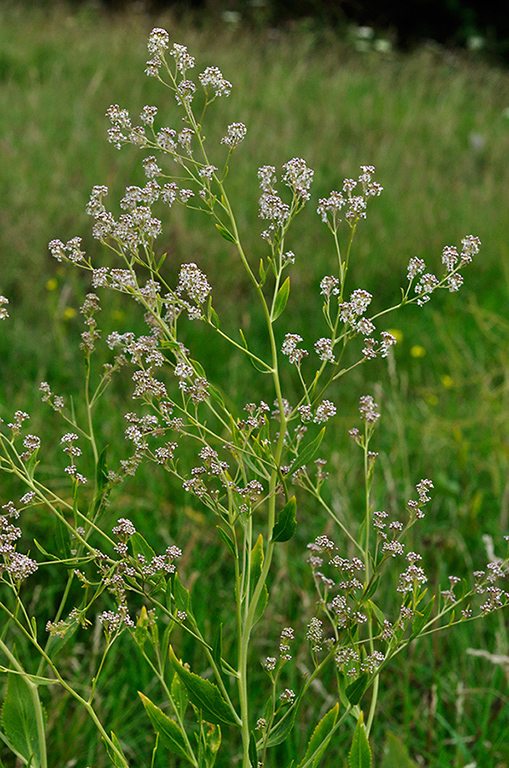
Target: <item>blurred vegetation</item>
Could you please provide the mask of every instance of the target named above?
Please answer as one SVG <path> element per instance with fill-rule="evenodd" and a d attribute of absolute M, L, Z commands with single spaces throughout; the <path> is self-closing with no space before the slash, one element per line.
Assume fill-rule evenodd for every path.
<path fill-rule="evenodd" d="M 347 429 L 355 424 L 358 396 L 370 392 L 383 406 L 379 434 L 380 468 L 377 489 L 379 506 L 396 512 L 421 476 L 434 479 L 435 501 L 414 542 L 436 584 L 452 573 L 463 576 L 486 562 L 484 536 L 491 535 L 497 552 L 509 522 L 509 324 L 507 310 L 509 271 L 509 75 L 475 56 L 425 46 L 408 55 L 369 48 L 362 52 L 324 30 L 301 26 L 285 31 L 185 25 L 170 12 L 155 19 L 135 12 L 110 17 L 88 4 L 71 13 L 63 6 L 41 9 L 10 4 L 0 7 L 0 293 L 10 298 L 10 316 L 0 334 L 0 417 L 8 418 L 17 407 L 31 412 L 31 428 L 47 445 L 44 470 L 57 487 L 66 483 L 50 450 L 64 427 L 39 404 L 38 382 L 48 380 L 55 392 L 80 398 L 82 366 L 78 345 L 81 323 L 76 311 L 89 286 L 86 279 L 49 258 L 47 241 L 79 235 L 97 263 L 105 263 L 84 210 L 92 185 L 108 184 L 113 207 L 126 185 L 141 182 L 140 154 L 130 147 L 119 152 L 106 142 L 106 107 L 115 102 L 135 113 L 145 104 L 159 103 L 161 120 L 172 122 L 173 103 L 161 103 L 161 88 L 143 75 L 147 34 L 154 24 L 169 29 L 173 40 L 187 45 L 201 68 L 216 64 L 235 87 L 229 99 L 216 105 L 207 140 L 216 142 L 229 122 L 242 120 L 249 134 L 231 163 L 230 189 L 247 252 L 255 265 L 264 249 L 257 212 L 257 167 L 302 156 L 315 171 L 314 196 L 287 245 L 296 253 L 286 330 L 312 340 L 323 334 L 318 298 L 320 278 L 332 271 L 332 244 L 315 211 L 317 201 L 368 162 L 375 165 L 385 193 L 373 203 L 356 239 L 351 285 L 372 291 L 375 311 L 397 301 L 410 255 L 424 258 L 431 271 L 439 268 L 441 249 L 472 232 L 484 243 L 460 294 L 436 296 L 425 309 L 409 308 L 386 322 L 402 336 L 393 358 L 360 367 L 333 395 L 341 410 L 331 448 L 329 490 L 334 507 L 354 526 L 360 498 L 358 457 L 348 441 Z M 477 761 L 478 766 L 509 766 L 508 682 L 501 667 L 466 653 L 468 647 L 508 654 L 508 638 L 503 616 L 495 616 L 416 646 L 386 680 L 374 742 L 379 760 L 388 729 L 401 738 L 419 764 L 447 768 Z M 224 604 L 228 562 L 213 539 L 213 525 L 194 500 L 152 470 L 142 470 L 112 501 L 111 520 L 126 514 L 143 530 L 149 518 L 155 548 L 173 541 L 184 548 L 183 577 L 198 601 L 204 620 Z M 167 274 L 172 279 L 182 261 L 197 261 L 214 287 L 214 305 L 233 333 L 240 323 L 254 340 L 262 323 L 252 310 L 249 286 L 238 278 L 233 251 L 225 241 L 211 237 L 205 222 L 190 211 L 171 211 L 158 247 L 168 253 Z M 260 632 L 260 656 L 270 653 L 283 621 L 294 623 L 301 637 L 313 601 L 304 545 L 320 533 L 335 535 L 322 515 L 303 499 L 291 554 L 283 549 L 272 593 L 279 597 Z M 138 727 L 143 714 L 135 692 L 151 686 L 126 655 L 125 668 L 111 668 L 102 695 L 102 711 L 138 765 L 148 754 L 151 730 Z M 189 327 L 188 343 L 216 383 L 226 382 L 238 405 L 266 397 L 265 384 L 200 328 Z M 53 729 L 53 764 L 63 766 L 79 753 L 78 768 L 104 766 L 104 756 L 93 741 L 88 721 L 76 717 L 66 697 L 48 690 L 49 723 L 67 723 Z M 123 413 L 131 409 L 129 381 L 118 380 L 99 415 L 102 440 L 109 443 L 112 463 L 122 456 Z M 145 332 L 142 320 L 119 297 L 108 298 L 101 316 L 104 337 L 109 330 Z M 95 657 L 86 636 L 79 636 L 67 658 L 68 674 L 82 680 Z M 50 611 L 59 587 L 41 580 L 32 591 L 33 610 Z M 42 513 L 30 512 L 30 534 L 43 542 L 54 535 Z M 341 765 L 350 734 L 346 733 L 332 750 L 330 765 Z M 294 686 L 307 662 L 305 644 L 296 656 Z M 294 743 L 281 748 L 279 765 L 287 765 Z M 307 736 L 305 711 L 295 740 Z M 3 504 L 12 488 L 2 480 Z M 327 688 L 316 692 L 327 704 Z"/>

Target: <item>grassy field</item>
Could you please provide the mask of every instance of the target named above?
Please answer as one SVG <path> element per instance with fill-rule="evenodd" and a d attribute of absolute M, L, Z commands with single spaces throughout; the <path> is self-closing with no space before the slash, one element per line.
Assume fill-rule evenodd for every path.
<path fill-rule="evenodd" d="M 315 171 L 312 201 L 297 223 L 289 246 L 297 254 L 288 323 L 291 332 L 319 333 L 318 284 L 333 262 L 332 242 L 315 211 L 317 201 L 369 162 L 384 188 L 358 233 L 352 267 L 352 285 L 373 292 L 375 310 L 397 301 L 410 255 L 424 258 L 431 270 L 438 269 L 442 247 L 472 233 L 482 238 L 482 252 L 465 272 L 466 284 L 460 294 L 438 296 L 424 309 L 409 307 L 387 320 L 387 328 L 398 330 L 402 338 L 392 358 L 361 367 L 337 393 L 342 406 L 330 452 L 330 498 L 346 519 L 354 521 L 362 493 L 359 470 L 346 433 L 355 422 L 358 396 L 370 391 L 382 405 L 383 418 L 377 439 L 382 462 L 376 488 L 380 507 L 395 512 L 420 477 L 431 477 L 435 485 L 434 503 L 416 536 L 434 585 L 453 572 L 461 576 L 486 562 L 485 536 L 491 536 L 499 556 L 509 524 L 509 216 L 509 74 L 472 57 L 428 46 L 406 56 L 357 51 L 327 34 L 307 30 L 246 32 L 239 28 L 180 25 L 170 16 L 151 20 L 139 14 L 108 18 L 87 5 L 77 14 L 6 4 L 0 10 L 0 293 L 10 298 L 10 316 L 0 334 L 0 416 L 7 419 L 17 407 L 31 412 L 33 431 L 47 435 L 46 470 L 51 476 L 52 442 L 56 444 L 63 428 L 39 403 L 38 383 L 47 379 L 56 392 L 79 395 L 82 379 L 77 308 L 89 287 L 82 277 L 50 259 L 47 242 L 81 235 L 87 251 L 99 254 L 84 208 L 93 184 L 107 184 L 115 201 L 127 185 L 141 182 L 140 155 L 130 147 L 118 152 L 106 140 L 105 110 L 113 102 L 137 111 L 145 104 L 160 103 L 160 90 L 143 75 L 148 31 L 155 25 L 167 27 L 173 40 L 187 45 L 201 67 L 216 64 L 235 87 L 229 99 L 216 105 L 208 139 L 220 137 L 227 122 L 242 120 L 248 127 L 248 137 L 232 162 L 230 188 L 247 253 L 256 265 L 263 250 L 257 213 L 257 167 L 302 156 Z M 389 734 L 402 741 L 418 765 L 442 768 L 507 768 L 509 764 L 509 683 L 506 668 L 466 651 L 472 648 L 508 656 L 507 616 L 497 615 L 418 644 L 386 677 L 373 738 L 376 764 L 388 768 L 383 749 Z M 221 605 L 228 566 L 212 538 L 213 526 L 195 500 L 147 469 L 124 487 L 112 506 L 112 520 L 126 513 L 141 526 L 157 510 L 153 535 L 158 544 L 176 540 L 185 550 L 183 570 L 204 615 Z M 255 338 L 262 319 L 252 313 L 248 283 L 238 279 L 232 251 L 224 240 L 211 238 L 209 229 L 190 211 L 171 212 L 158 248 L 168 252 L 167 275 L 172 279 L 182 261 L 197 260 L 214 286 L 215 304 L 232 330 L 242 325 Z M 325 518 L 304 500 L 295 556 L 283 553 L 273 591 L 280 595 L 260 634 L 260 656 L 276 641 L 282 615 L 299 627 L 301 609 L 310 599 L 310 578 L 305 561 L 305 544 L 328 529 Z M 101 711 L 137 765 L 148 765 L 150 734 L 138 726 L 143 714 L 135 690 L 150 690 L 151 683 L 127 655 L 123 667 L 107 670 L 110 685 L 102 690 Z M 107 764 L 86 720 L 63 695 L 49 695 L 46 704 L 51 735 L 51 765 L 101 768 Z M 265 397 L 263 389 L 253 394 L 251 373 L 218 344 L 194 331 L 189 338 L 216 381 L 224 381 L 240 403 Z M 121 455 L 122 414 L 129 409 L 129 382 L 117 382 L 102 412 L 101 435 L 115 458 Z M 129 306 L 115 297 L 101 319 L 105 331 L 144 328 Z M 67 657 L 68 674 L 79 679 L 98 653 L 79 636 Z M 54 601 L 59 586 L 39 581 L 31 600 L 41 613 Z M 349 729 L 331 751 L 327 768 L 346 764 Z M 33 536 L 43 541 L 53 535 L 42 515 L 33 514 Z M 291 741 L 278 755 L 278 765 L 286 766 L 297 743 Z M 307 738 L 305 711 L 295 741 Z M 306 648 L 296 655 L 296 670 L 306 665 Z M 10 484 L 2 479 L 2 503 L 9 499 Z M 159 106 L 171 116 L 173 103 Z M 14 763 L 0 750 L 6 768 Z M 326 687 L 316 693 L 328 701 Z"/>

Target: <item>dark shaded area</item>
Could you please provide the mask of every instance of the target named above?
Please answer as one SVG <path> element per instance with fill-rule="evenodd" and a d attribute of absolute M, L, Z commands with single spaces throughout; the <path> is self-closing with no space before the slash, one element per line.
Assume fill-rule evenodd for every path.
<path fill-rule="evenodd" d="M 233 12 L 241 22 L 257 26 L 283 26 L 304 21 L 311 25 L 332 27 L 341 33 L 351 24 L 373 28 L 378 33 L 389 35 L 395 45 L 404 51 L 430 40 L 446 46 L 482 47 L 488 54 L 502 60 L 509 61 L 509 16 L 506 3 L 492 3 L 481 0 L 415 0 L 411 3 L 404 3 L 399 0 L 274 0 L 97 0 L 93 2 L 114 11 L 130 9 L 153 13 L 171 10 L 179 14 L 196 16 L 197 21 L 204 17 L 212 18 Z M 68 0 L 69 5 L 86 5 L 90 0 Z"/>

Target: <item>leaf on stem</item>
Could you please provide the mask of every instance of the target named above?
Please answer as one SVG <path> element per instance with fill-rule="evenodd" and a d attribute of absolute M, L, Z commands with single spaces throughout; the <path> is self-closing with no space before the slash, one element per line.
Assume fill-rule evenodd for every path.
<path fill-rule="evenodd" d="M 290 279 L 288 276 L 278 291 L 275 301 L 271 319 L 274 321 L 281 315 L 285 308 L 288 300 L 290 289 Z"/>
<path fill-rule="evenodd" d="M 357 705 L 360 701 L 368 685 L 369 676 L 367 672 L 362 672 L 359 677 L 346 687 L 346 695 L 351 705 L 353 706 Z"/>
<path fill-rule="evenodd" d="M 218 231 L 222 237 L 226 240 L 230 242 L 235 243 L 237 242 L 236 239 L 233 234 L 230 233 L 226 228 L 221 225 L 217 223 L 215 225 Z"/>
<path fill-rule="evenodd" d="M 179 713 L 181 720 L 184 717 L 189 701 L 186 688 L 177 673 L 175 672 L 172 679 L 171 688 L 171 696 L 173 703 Z"/>
<path fill-rule="evenodd" d="M 173 590 L 173 596 L 177 610 L 193 616 L 190 591 L 185 588 L 180 581 L 178 573 L 175 573 L 172 578 Z"/>
<path fill-rule="evenodd" d="M 293 729 L 302 693 L 301 691 L 297 698 L 281 719 L 270 731 L 267 741 L 267 747 L 269 748 L 278 745 L 284 741 Z"/>
<path fill-rule="evenodd" d="M 292 537 L 295 532 L 297 527 L 296 512 L 297 505 L 295 496 L 293 496 L 288 501 L 280 513 L 273 529 L 271 539 L 274 542 L 286 542 Z"/>
<path fill-rule="evenodd" d="M 422 612 L 417 612 L 415 617 L 412 623 L 412 631 L 410 637 L 412 639 L 418 636 L 424 627 L 428 622 L 430 618 L 434 605 L 435 599 L 434 595 L 428 602 L 424 608 Z"/>
<path fill-rule="evenodd" d="M 159 736 L 160 742 L 173 753 L 194 763 L 194 761 L 188 750 L 184 734 L 179 725 L 167 715 L 148 698 L 142 693 L 138 691 L 140 697 L 149 718 L 155 731 Z"/>
<path fill-rule="evenodd" d="M 186 687 L 190 700 L 201 712 L 204 719 L 209 723 L 218 724 L 236 725 L 237 721 L 231 707 L 223 697 L 217 685 L 189 671 L 176 657 L 171 646 L 169 647 L 169 656 L 171 665 Z"/>
<path fill-rule="evenodd" d="M 40 735 L 37 727 L 38 721 L 37 707 L 41 708 L 36 686 L 27 682 L 23 676 L 18 674 L 8 674 L 7 690 L 2 709 L 1 723 L 6 736 L 13 747 L 19 755 L 27 761 L 31 760 L 38 768 L 44 764 L 45 745 L 40 743 Z"/>
<path fill-rule="evenodd" d="M 315 439 L 304 448 L 293 463 L 290 470 L 289 475 L 293 474 L 312 459 L 316 453 L 322 441 L 325 434 L 325 427 L 323 427 Z"/>
<path fill-rule="evenodd" d="M 308 763 L 314 768 L 318 767 L 319 762 L 325 751 L 332 735 L 332 730 L 336 722 L 339 710 L 339 705 L 337 702 L 334 707 L 330 710 L 325 715 L 316 726 L 309 740 L 305 756 L 296 768 L 304 768 Z"/>
<path fill-rule="evenodd" d="M 348 756 L 348 764 L 349 768 L 371 768 L 372 764 L 372 755 L 364 723 L 362 710 L 361 712 L 354 732 L 351 749 Z"/>
<path fill-rule="evenodd" d="M 222 656 L 222 629 L 223 625 L 221 621 L 218 627 L 215 634 L 213 643 L 212 652 L 213 657 L 216 664 L 221 671 L 223 671 Z"/>
<path fill-rule="evenodd" d="M 224 544 L 225 544 L 231 555 L 235 558 L 236 556 L 234 541 L 224 529 L 219 526 L 216 526 L 219 535 Z"/>
<path fill-rule="evenodd" d="M 251 555 L 250 580 L 251 584 L 251 591 L 250 598 L 261 574 L 264 560 L 263 543 L 263 536 L 260 534 L 252 550 Z M 269 595 L 266 584 L 264 584 L 256 608 L 253 619 L 253 625 L 260 619 L 264 612 L 267 604 Z"/>

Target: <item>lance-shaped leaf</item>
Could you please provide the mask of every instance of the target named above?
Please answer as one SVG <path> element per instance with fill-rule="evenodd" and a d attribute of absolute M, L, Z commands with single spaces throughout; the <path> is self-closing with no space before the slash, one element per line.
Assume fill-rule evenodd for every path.
<path fill-rule="evenodd" d="M 117 737 L 116 736 L 112 730 L 111 735 L 111 742 L 115 748 L 114 750 L 112 746 L 103 736 L 103 742 L 105 746 L 113 766 L 116 768 L 123 768 L 127 765 L 127 761 L 124 755 Z"/>
<path fill-rule="evenodd" d="M 309 764 L 312 768 L 316 768 L 327 747 L 331 737 L 333 728 L 336 722 L 339 710 L 339 704 L 337 703 L 320 721 L 315 728 L 310 738 L 306 752 L 303 759 L 297 768 L 303 768 Z"/>
<path fill-rule="evenodd" d="M 297 698 L 278 723 L 276 723 L 270 732 L 267 741 L 267 747 L 271 747 L 276 746 L 282 743 L 292 731 L 295 724 L 295 721 L 302 694 L 302 691 Z"/>
<path fill-rule="evenodd" d="M 292 465 L 290 471 L 290 475 L 294 473 L 312 459 L 316 453 L 322 441 L 325 434 L 325 427 L 323 427 L 316 438 L 303 449 Z"/>
<path fill-rule="evenodd" d="M 251 589 L 250 598 L 261 574 L 264 560 L 263 543 L 263 536 L 260 534 L 251 552 L 251 556 L 250 579 Z M 253 624 L 257 622 L 264 613 L 268 600 L 268 590 L 266 584 L 264 584 L 258 601 L 253 619 Z"/>
<path fill-rule="evenodd" d="M 172 578 L 173 590 L 173 594 L 178 612 L 181 611 L 192 616 L 191 592 L 185 588 L 180 581 L 178 574 L 176 572 Z"/>
<path fill-rule="evenodd" d="M 221 225 L 217 223 L 216 222 L 216 227 L 222 237 L 226 240 L 230 242 L 235 243 L 236 239 L 233 234 L 230 233 L 226 228 Z"/>
<path fill-rule="evenodd" d="M 296 499 L 294 495 L 286 504 L 280 513 L 272 531 L 272 542 L 287 542 L 293 535 L 297 527 L 296 512 Z"/>
<path fill-rule="evenodd" d="M 351 749 L 348 756 L 348 764 L 349 768 L 371 768 L 372 764 L 372 755 L 363 719 L 363 713 L 361 712 L 354 732 Z"/>
<path fill-rule="evenodd" d="M 7 690 L 2 709 L 1 723 L 5 734 L 15 751 L 35 768 L 46 768 L 46 749 L 44 739 L 44 733 L 40 731 L 41 725 L 42 711 L 36 685 L 29 682 L 20 674 L 9 674 Z"/>
<path fill-rule="evenodd" d="M 173 703 L 177 709 L 181 719 L 184 717 L 189 701 L 186 688 L 184 684 L 177 673 L 175 672 L 172 679 L 171 688 L 171 695 Z"/>
<path fill-rule="evenodd" d="M 213 683 L 191 672 L 183 666 L 176 657 L 170 645 L 169 654 L 170 662 L 174 670 L 186 687 L 190 700 L 197 708 L 201 710 L 203 718 L 208 722 L 215 724 L 237 725 L 238 721 L 231 707 L 223 697 L 218 687 Z"/>
<path fill-rule="evenodd" d="M 138 557 L 138 555 L 142 555 L 149 564 L 155 556 L 155 552 L 140 533 L 136 532 L 130 537 L 130 541 L 132 548 L 133 554 L 136 560 Z"/>
<path fill-rule="evenodd" d="M 183 732 L 179 725 L 167 715 L 142 693 L 138 692 L 150 720 L 155 731 L 159 736 L 160 742 L 168 749 L 175 754 L 188 760 L 195 765 L 195 762 L 189 752 Z"/>
<path fill-rule="evenodd" d="M 358 704 L 367 687 L 369 678 L 368 673 L 364 672 L 346 688 L 346 695 L 349 701 L 353 705 Z"/>
<path fill-rule="evenodd" d="M 412 623 L 412 631 L 410 637 L 412 639 L 418 636 L 424 627 L 428 622 L 431 616 L 435 600 L 435 596 L 433 596 L 424 608 L 422 612 L 418 612 Z"/>
<path fill-rule="evenodd" d="M 279 289 L 275 299 L 274 306 L 272 314 L 272 321 L 274 321 L 281 315 L 285 308 L 288 300 L 290 289 L 290 279 L 288 276 Z"/>

